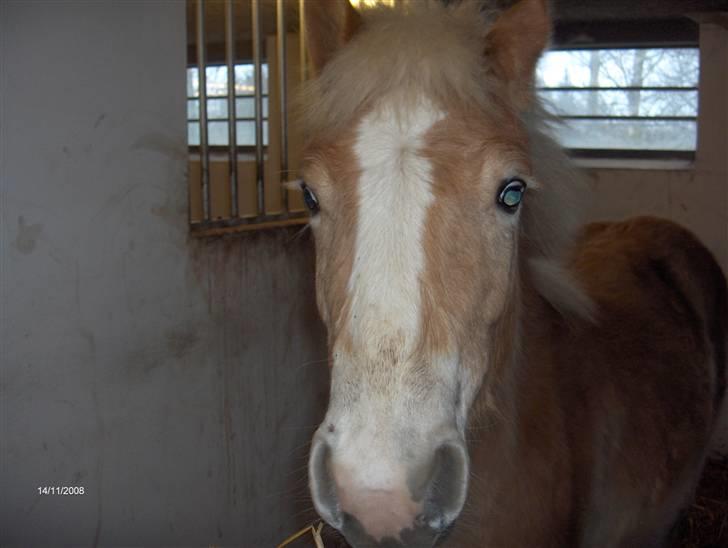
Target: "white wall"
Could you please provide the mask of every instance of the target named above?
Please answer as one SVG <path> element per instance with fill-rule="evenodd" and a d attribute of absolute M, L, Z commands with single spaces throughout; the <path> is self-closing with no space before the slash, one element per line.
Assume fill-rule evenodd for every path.
<path fill-rule="evenodd" d="M 326 365 L 305 363 L 326 357 L 323 334 L 314 311 L 311 246 L 307 239 L 293 240 L 289 231 L 212 242 L 187 240 L 185 85 L 185 2 L 141 1 L 0 2 L 2 129 L 2 326 L 0 536 L 1 545 L 274 545 L 311 518 L 306 509 L 305 448 L 327 397 Z M 78 497 L 38 496 L 37 486 L 84 485 L 87 494 Z"/>

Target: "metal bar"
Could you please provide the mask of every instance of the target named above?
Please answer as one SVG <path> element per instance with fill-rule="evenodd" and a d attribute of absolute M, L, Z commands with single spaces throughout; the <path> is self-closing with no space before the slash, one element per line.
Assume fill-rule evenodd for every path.
<path fill-rule="evenodd" d="M 247 122 L 254 122 L 256 118 L 252 117 L 254 118 L 236 118 L 236 121 Z M 213 119 L 208 119 L 208 122 L 212 123 L 215 122 L 219 122 L 224 121 L 227 119 L 225 118 L 211 118 Z M 199 118 L 190 118 L 186 120 L 189 122 L 199 122 Z M 263 118 L 264 122 L 268 118 Z M 212 146 L 216 146 L 214 145 L 209 145 Z"/>
<path fill-rule="evenodd" d="M 697 49 L 697 39 L 683 35 L 682 37 L 675 36 L 671 41 L 661 39 L 653 40 L 648 40 L 644 43 L 636 44 L 634 36 L 627 36 L 617 39 L 601 36 L 593 36 L 598 33 L 589 32 L 595 41 L 587 43 L 575 43 L 570 40 L 566 43 L 559 43 L 566 37 L 564 32 L 559 30 L 558 25 L 554 36 L 554 44 L 548 51 L 562 51 L 607 50 L 628 50 L 651 49 Z M 579 34 L 583 34 L 586 30 L 581 22 Z M 630 22 L 623 20 L 618 20 L 619 25 L 624 25 Z M 643 28 L 636 32 L 641 32 L 641 38 L 645 37 Z M 593 23 L 598 24 L 603 23 L 596 21 Z M 604 34 L 603 30 L 597 34 Z"/>
<path fill-rule="evenodd" d="M 254 122 L 256 117 L 237 117 L 236 120 L 241 121 Z M 208 122 L 213 122 L 224 121 L 228 118 L 208 118 Z M 187 121 L 190 122 L 199 122 L 199 118 L 188 118 Z M 268 120 L 265 116 L 262 120 Z"/>
<path fill-rule="evenodd" d="M 236 94 L 235 97 L 238 98 L 254 98 L 254 93 L 250 94 Z M 199 98 L 196 96 L 188 96 L 187 99 L 190 100 L 196 100 Z M 219 96 L 211 96 L 213 97 L 209 100 L 219 99 L 223 99 L 225 97 Z M 263 94 L 263 98 L 268 97 L 268 94 Z M 216 65 L 211 64 L 207 66 L 209 67 L 216 66 Z M 549 89 L 551 88 L 546 88 Z"/>
<path fill-rule="evenodd" d="M 251 0 L 251 7 L 254 73 L 255 91 L 254 95 L 255 101 L 255 129 L 256 141 L 255 146 L 256 166 L 257 188 L 257 209 L 258 215 L 265 216 L 264 161 L 263 150 L 262 83 L 261 40 L 260 0 Z"/>
<path fill-rule="evenodd" d="M 225 35 L 227 70 L 228 96 L 228 107 L 229 173 L 230 195 L 231 204 L 230 211 L 230 217 L 235 218 L 239 216 L 238 206 L 238 185 L 237 152 L 236 109 L 234 59 L 234 23 L 233 0 L 226 0 L 225 5 Z"/>
<path fill-rule="evenodd" d="M 299 9 L 299 61 L 300 81 L 301 83 L 305 82 L 307 75 L 306 33 L 305 20 L 305 11 L 304 4 L 305 0 L 299 0 L 298 11 Z"/>
<path fill-rule="evenodd" d="M 288 175 L 288 131 L 287 108 L 287 68 L 286 47 L 285 6 L 283 0 L 276 0 L 277 29 L 278 78 L 279 88 L 280 132 L 280 176 L 281 184 Z M 288 213 L 288 190 L 282 183 L 281 185 L 281 193 L 282 209 L 284 213 Z"/>
<path fill-rule="evenodd" d="M 203 217 L 205 221 L 209 221 L 211 216 L 209 168 L 208 132 L 207 121 L 207 93 L 206 86 L 205 25 L 204 0 L 197 0 L 196 29 L 198 76 L 199 113 L 200 121 L 200 140 L 201 162 Z"/>
<path fill-rule="evenodd" d="M 275 214 L 248 216 L 242 216 L 235 219 L 218 219 L 203 223 L 192 223 L 193 227 L 202 229 L 211 228 L 234 227 L 244 225 L 256 225 L 260 223 L 274 222 L 295 219 L 310 220 L 310 215 L 306 212 L 299 211 L 288 214 L 279 213 Z"/>
<path fill-rule="evenodd" d="M 663 91 L 668 92 L 678 92 L 697 91 L 698 87 L 681 87 L 677 86 L 663 87 L 632 87 L 628 86 L 622 87 L 579 87 L 557 86 L 555 87 L 537 87 L 537 91 L 655 91 L 659 92 Z"/>
<path fill-rule="evenodd" d="M 274 220 L 267 220 L 264 218 L 257 218 L 253 219 L 248 223 L 241 223 L 230 226 L 217 226 L 199 223 L 191 225 L 191 236 L 201 238 L 214 237 L 242 232 L 298 226 L 307 224 L 310 220 L 308 215 L 304 214 L 303 216 L 299 216 L 291 215 L 284 218 L 280 217 Z"/>
<path fill-rule="evenodd" d="M 592 115 L 558 115 L 560 118 L 570 120 L 588 120 L 631 121 L 687 121 L 692 122 L 696 121 L 697 117 L 679 116 L 614 116 Z"/>
<path fill-rule="evenodd" d="M 662 149 L 649 150 L 641 149 L 594 149 L 572 148 L 566 150 L 574 157 L 580 158 L 584 157 L 604 159 L 625 159 L 675 159 L 692 160 L 695 156 L 695 150 L 681 151 Z"/>

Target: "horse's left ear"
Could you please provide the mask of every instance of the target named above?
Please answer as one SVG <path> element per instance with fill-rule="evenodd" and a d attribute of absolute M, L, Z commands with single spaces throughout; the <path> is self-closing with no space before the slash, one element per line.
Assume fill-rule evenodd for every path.
<path fill-rule="evenodd" d="M 485 53 L 498 76 L 504 79 L 516 107 L 520 109 L 526 108 L 532 96 L 534 72 L 539 58 L 549 41 L 551 32 L 551 22 L 547 0 L 520 0 L 511 7 L 499 15 L 487 35 Z"/>
<path fill-rule="evenodd" d="M 319 74 L 323 68 L 339 49 L 349 41 L 361 26 L 361 15 L 353 7 L 348 0 L 306 0 L 304 4 L 304 21 L 309 53 L 315 74 Z"/>

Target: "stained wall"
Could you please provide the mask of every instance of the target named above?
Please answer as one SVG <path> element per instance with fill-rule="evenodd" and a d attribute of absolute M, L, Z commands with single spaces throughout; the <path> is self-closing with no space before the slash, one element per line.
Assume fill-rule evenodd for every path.
<path fill-rule="evenodd" d="M 307 444 L 327 395 L 324 336 L 315 312 L 312 277 L 313 259 L 309 238 L 286 230 L 215 241 L 191 240 L 188 235 L 185 103 L 185 2 L 1 2 L 2 200 L 2 324 L 0 538 L 1 545 L 220 545 L 271 546 L 299 528 L 307 518 L 305 463 Z M 84 486 L 84 496 L 38 496 L 38 486 Z"/>

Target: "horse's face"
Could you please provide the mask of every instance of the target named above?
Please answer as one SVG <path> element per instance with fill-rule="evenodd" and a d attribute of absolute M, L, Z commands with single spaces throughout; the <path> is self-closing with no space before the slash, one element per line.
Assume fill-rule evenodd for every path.
<path fill-rule="evenodd" d="M 516 140 L 488 139 L 494 128 L 486 120 L 476 123 L 424 101 L 416 106 L 384 102 L 364 116 L 347 135 L 314 151 L 304 171 L 310 201 L 314 195 L 319 208 L 311 222 L 315 236 L 317 259 L 317 293 L 320 312 L 328 328 L 332 369 L 331 398 L 327 415 L 314 440 L 310 474 L 317 508 L 329 522 L 346 526 L 343 512 L 355 517 L 372 537 L 396 536 L 402 528 L 413 527 L 417 519 L 437 532 L 453 521 L 462 507 L 466 491 L 468 462 L 463 436 L 467 413 L 489 362 L 489 327 L 502 318 L 515 278 L 520 193 L 530 171 Z"/>
<path fill-rule="evenodd" d="M 493 358 L 494 327 L 509 312 L 508 302 L 516 290 L 519 210 L 526 184 L 531 184 L 524 132 L 512 105 L 492 106 L 492 110 L 451 108 L 425 94 L 394 91 L 375 100 L 337 129 L 315 135 L 308 146 L 302 170 L 305 197 L 312 210 L 311 226 L 315 236 L 317 260 L 316 285 L 319 310 L 328 330 L 332 375 L 330 405 L 324 421 L 314 436 L 309 469 L 313 500 L 320 514 L 355 544 L 395 539 L 420 545 L 433 542 L 457 517 L 465 502 L 468 480 L 468 457 L 464 436 L 468 412 Z"/>

